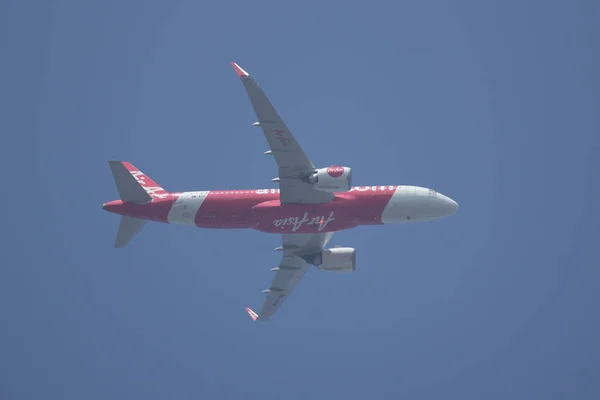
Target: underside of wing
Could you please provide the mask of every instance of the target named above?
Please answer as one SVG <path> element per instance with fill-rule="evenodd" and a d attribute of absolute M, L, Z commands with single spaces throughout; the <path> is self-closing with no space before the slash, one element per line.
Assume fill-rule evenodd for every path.
<path fill-rule="evenodd" d="M 267 294 L 263 307 L 258 315 L 258 320 L 265 320 L 273 316 L 307 271 L 310 266 L 304 260 L 296 256 L 284 256 L 279 266 L 273 269 L 275 272 L 275 276 L 272 282 L 271 287 L 263 292 Z"/>
<path fill-rule="evenodd" d="M 302 234 L 288 234 L 282 235 L 282 250 L 283 250 L 292 254 L 297 254 L 304 255 L 323 250 L 330 240 L 334 233 L 335 232 L 324 232 L 326 233 Z"/>
<path fill-rule="evenodd" d="M 261 88 L 251 76 L 237 64 L 232 62 L 232 66 L 243 83 L 258 120 L 253 125 L 262 129 L 270 149 L 267 153 L 273 156 L 278 166 L 278 178 L 280 189 L 280 200 L 282 204 L 291 203 L 324 203 L 332 200 L 335 196 L 331 193 L 316 190 L 313 186 L 301 180 L 300 177 L 314 173 L 315 167 L 275 109 Z"/>
<path fill-rule="evenodd" d="M 282 204 L 296 204 L 300 203 L 307 204 L 315 204 L 326 203 L 330 201 L 335 197 L 333 193 L 317 190 L 309 184 L 299 179 L 284 179 L 279 182 L 280 188 L 280 200 Z"/>
<path fill-rule="evenodd" d="M 296 234 L 282 235 L 283 245 L 279 248 L 283 253 L 283 257 L 279 266 L 271 270 L 275 272 L 275 276 L 269 288 L 263 291 L 267 295 L 261 310 L 257 315 L 253 310 L 246 309 L 253 320 L 267 320 L 275 314 L 304 275 L 310 266 L 305 260 L 305 256 L 322 251 L 332 237 L 333 233 L 306 234 Z"/>

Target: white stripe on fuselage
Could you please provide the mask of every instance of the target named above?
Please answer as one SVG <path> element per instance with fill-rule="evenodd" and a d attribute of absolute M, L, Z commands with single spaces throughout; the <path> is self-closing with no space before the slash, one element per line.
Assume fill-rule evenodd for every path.
<path fill-rule="evenodd" d="M 168 214 L 168 223 L 195 226 L 195 218 L 198 211 L 210 191 L 197 191 L 195 192 L 186 192 L 182 193 L 172 206 Z"/>

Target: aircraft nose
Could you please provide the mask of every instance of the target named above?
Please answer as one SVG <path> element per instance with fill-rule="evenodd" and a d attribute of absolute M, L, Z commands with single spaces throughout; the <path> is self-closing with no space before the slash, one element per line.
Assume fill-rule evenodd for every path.
<path fill-rule="evenodd" d="M 444 213 L 445 216 L 449 216 L 454 214 L 458 211 L 459 207 L 458 203 L 449 197 L 442 194 L 438 193 L 438 198 L 440 205 L 440 207 Z"/>

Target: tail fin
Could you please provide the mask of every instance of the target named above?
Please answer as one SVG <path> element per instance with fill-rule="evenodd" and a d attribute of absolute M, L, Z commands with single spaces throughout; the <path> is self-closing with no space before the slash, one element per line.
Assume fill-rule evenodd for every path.
<path fill-rule="evenodd" d="M 112 160 L 109 163 L 121 200 L 140 204 L 150 202 L 154 197 L 163 198 L 167 196 L 168 192 L 142 172 L 130 163 Z"/>
<path fill-rule="evenodd" d="M 108 162 L 122 202 L 129 202 L 139 204 L 151 202 L 155 198 L 164 198 L 168 196 L 168 192 L 130 163 L 113 160 Z M 138 218 L 126 216 L 122 215 L 114 245 L 115 247 L 120 248 L 125 247 L 131 240 L 145 225 L 146 221 Z"/>
<path fill-rule="evenodd" d="M 115 241 L 114 247 L 118 248 L 122 248 L 126 246 L 131 240 L 143 227 L 147 221 L 140 219 L 132 217 L 125 216 L 121 216 L 119 227 Z"/>

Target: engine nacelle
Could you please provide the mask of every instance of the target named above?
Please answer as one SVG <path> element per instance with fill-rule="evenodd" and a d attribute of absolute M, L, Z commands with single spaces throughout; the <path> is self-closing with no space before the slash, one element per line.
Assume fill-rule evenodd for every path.
<path fill-rule="evenodd" d="M 317 169 L 314 174 L 308 177 L 308 182 L 314 185 L 314 188 L 322 191 L 333 192 L 345 192 L 350 190 L 352 178 L 352 171 L 350 167 L 332 166 L 331 167 L 325 168 Z"/>
<path fill-rule="evenodd" d="M 355 270 L 356 262 L 356 250 L 353 248 L 345 248 L 341 247 L 339 248 L 325 249 L 316 257 L 315 264 L 319 269 L 331 272 L 339 272 L 343 273 L 348 272 L 352 272 Z"/>

